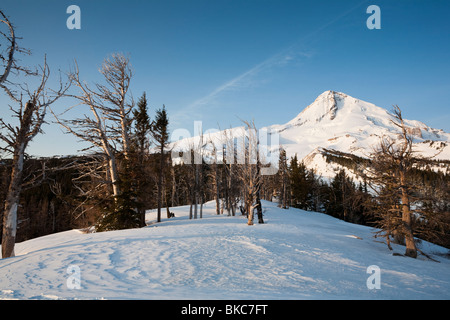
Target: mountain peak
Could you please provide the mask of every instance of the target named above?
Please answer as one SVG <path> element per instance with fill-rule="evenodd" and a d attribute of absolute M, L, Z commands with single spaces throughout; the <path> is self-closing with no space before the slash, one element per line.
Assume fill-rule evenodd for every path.
<path fill-rule="evenodd" d="M 350 97 L 343 93 L 330 90 L 324 92 L 317 97 L 314 102 L 307 107 L 299 114 L 294 119 L 289 122 L 290 125 L 302 125 L 306 123 L 315 123 L 320 122 L 325 119 L 326 120 L 334 120 L 340 107 L 343 105 L 342 101 Z"/>
<path fill-rule="evenodd" d="M 372 103 L 357 99 L 341 92 L 327 90 L 321 94 L 307 107 L 288 123 L 274 127 L 280 135 L 280 140 L 289 156 L 297 154 L 299 159 L 305 159 L 319 172 L 324 176 L 332 177 L 334 173 L 326 163 L 319 148 L 325 148 L 364 157 L 370 152 L 371 148 L 379 143 L 381 137 L 388 136 L 396 139 L 400 133 L 399 128 L 392 123 L 392 116 L 387 110 Z M 419 121 L 403 118 L 408 133 L 412 135 L 415 148 L 425 155 L 437 155 L 437 159 L 448 159 L 450 155 L 450 134 L 431 128 Z"/>
<path fill-rule="evenodd" d="M 334 96 L 340 96 L 338 97 L 345 98 L 349 96 L 344 93 L 331 90 L 327 90 L 318 96 L 315 101 L 323 99 L 328 99 L 336 97 Z"/>

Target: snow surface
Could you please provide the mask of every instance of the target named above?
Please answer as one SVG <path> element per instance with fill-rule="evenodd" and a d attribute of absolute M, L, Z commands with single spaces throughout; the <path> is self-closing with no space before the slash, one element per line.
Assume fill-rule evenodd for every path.
<path fill-rule="evenodd" d="M 295 299 L 450 299 L 450 259 L 443 257 L 449 250 L 423 241 L 420 248 L 441 263 L 434 262 L 421 255 L 416 259 L 393 255 L 380 239 L 373 239 L 373 228 L 347 223 L 324 214 L 293 209 L 285 210 L 277 208 L 275 203 L 263 201 L 265 224 L 248 226 L 243 216 L 230 217 L 214 214 L 214 202 L 205 204 L 203 219 L 188 220 L 189 206 L 171 208 L 177 217 L 155 224 L 155 211 L 148 212 L 147 218 L 150 225 L 140 229 L 85 234 L 75 230 L 49 235 L 16 244 L 16 257 L 0 260 L 0 299 Z M 366 282 L 370 275 L 366 269 L 373 264 L 380 268 L 380 289 L 368 289 Z M 68 267 L 78 266 L 80 273 L 80 289 L 71 289 L 66 282 L 73 274 L 68 273 Z M 403 253 L 404 247 L 394 245 L 394 252 Z"/>

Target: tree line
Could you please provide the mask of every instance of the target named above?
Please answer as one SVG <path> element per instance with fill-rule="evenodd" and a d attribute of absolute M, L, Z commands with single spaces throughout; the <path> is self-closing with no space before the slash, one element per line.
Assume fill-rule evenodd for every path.
<path fill-rule="evenodd" d="M 261 199 L 277 202 L 279 207 L 287 210 L 291 207 L 324 213 L 345 221 L 379 228 L 376 236 L 385 238 L 389 248 L 392 242 L 406 245 L 407 234 L 445 246 L 450 248 L 449 225 L 450 175 L 433 169 L 434 160 L 430 162 L 416 154 L 407 168 L 395 161 L 388 161 L 382 148 L 389 140 L 382 140 L 368 159 L 353 157 L 344 153 L 324 150 L 324 155 L 330 163 L 341 166 L 334 177 L 327 179 L 319 176 L 295 156 L 288 159 L 282 147 L 279 153 L 278 170 L 274 175 L 258 175 L 257 164 L 237 164 L 232 161 L 238 151 L 231 158 L 226 154 L 227 146 L 234 141 L 225 135 L 222 153 L 215 149 L 209 154 L 196 154 L 196 148 L 191 148 L 187 157 L 190 161 L 176 163 L 167 149 L 162 153 L 150 150 L 158 145 L 150 133 L 156 122 L 148 118 L 146 94 L 144 93 L 131 114 L 130 149 L 128 160 L 121 151 L 116 153 L 121 194 L 117 197 L 108 178 L 107 160 L 102 153 L 60 158 L 24 159 L 24 186 L 18 213 L 19 226 L 18 239 L 23 240 L 50 233 L 76 228 L 95 226 L 98 231 L 121 229 L 145 226 L 145 209 L 160 208 L 159 220 L 171 218 L 170 207 L 182 205 L 190 205 L 190 219 L 202 218 L 202 209 L 205 202 L 215 200 L 216 214 L 237 215 L 247 215 L 249 224 L 253 224 L 253 218 L 248 214 L 255 212 L 260 223 L 264 223 L 262 211 L 259 217 L 258 207 Z M 12 159 L 4 159 L 0 166 L 3 187 L 8 185 L 11 171 Z M 405 195 L 401 190 L 407 188 L 409 225 L 403 221 Z M 2 187 L 0 197 L 5 200 L 7 188 Z M 168 119 L 161 108 L 158 118 Z M 405 176 L 400 181 L 399 169 L 404 169 Z M 208 161 L 206 157 L 213 157 L 215 161 Z M 197 156 L 201 161 L 194 161 Z"/>

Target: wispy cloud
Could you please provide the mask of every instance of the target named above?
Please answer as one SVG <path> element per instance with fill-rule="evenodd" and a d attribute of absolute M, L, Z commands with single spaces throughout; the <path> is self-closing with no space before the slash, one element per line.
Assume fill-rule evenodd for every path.
<path fill-rule="evenodd" d="M 227 92 L 233 91 L 237 91 L 253 86 L 262 81 L 258 76 L 263 70 L 267 70 L 275 66 L 287 65 L 292 59 L 292 55 L 280 54 L 280 53 L 262 62 L 232 79 L 224 83 L 216 88 L 208 94 L 196 100 L 184 107 L 178 110 L 173 114 L 173 118 L 175 118 L 175 122 L 185 122 L 180 119 L 186 119 L 186 117 L 200 119 L 202 114 L 207 107 L 209 111 L 215 106 L 222 95 Z"/>
<path fill-rule="evenodd" d="M 193 102 L 179 112 L 197 112 L 206 106 L 211 107 L 216 100 L 220 97 L 220 95 L 226 92 L 240 90 L 257 85 L 261 82 L 261 75 L 264 71 L 264 76 L 267 77 L 268 72 L 275 68 L 284 67 L 297 61 L 301 58 L 311 58 L 312 53 L 304 51 L 295 51 L 294 45 L 276 54 L 248 70 L 219 86 L 205 96 Z"/>

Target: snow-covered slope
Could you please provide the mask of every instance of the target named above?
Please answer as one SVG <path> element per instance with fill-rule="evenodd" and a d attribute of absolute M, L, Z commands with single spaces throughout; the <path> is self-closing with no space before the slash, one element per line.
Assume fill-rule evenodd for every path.
<path fill-rule="evenodd" d="M 312 104 L 307 107 L 293 119 L 282 125 L 273 125 L 260 129 L 279 134 L 279 143 L 286 151 L 289 158 L 296 154 L 299 160 L 303 159 L 308 167 L 316 169 L 316 173 L 325 177 L 333 177 L 340 166 L 336 164 L 326 162 L 323 150 L 329 149 L 351 154 L 362 157 L 367 157 L 383 136 L 390 136 L 396 138 L 401 131 L 391 121 L 392 117 L 387 110 L 370 103 L 352 97 L 343 93 L 332 91 L 324 91 Z M 443 159 L 450 160 L 450 134 L 443 131 L 434 129 L 419 121 L 411 120 L 404 120 L 409 132 L 414 138 L 414 149 L 426 157 L 436 155 L 435 159 Z M 198 138 L 191 138 L 178 141 L 175 149 L 183 150 L 198 145 Z M 237 137 L 242 136 L 244 129 L 240 128 L 227 129 L 228 136 Z M 213 141 L 219 141 L 222 135 L 222 131 L 204 136 L 211 137 Z M 279 145 L 271 145 L 272 149 L 278 149 Z"/>
<path fill-rule="evenodd" d="M 450 299 L 450 260 L 437 253 L 448 253 L 446 249 L 422 241 L 421 249 L 441 262 L 434 262 L 420 255 L 417 259 L 394 256 L 381 241 L 374 241 L 372 228 L 347 223 L 323 214 L 294 209 L 284 210 L 264 201 L 266 224 L 247 226 L 244 217 L 218 216 L 214 214 L 214 203 L 206 204 L 203 219 L 188 220 L 188 207 L 173 208 L 176 217 L 144 228 L 91 234 L 84 234 L 74 230 L 46 236 L 17 244 L 16 257 L 0 260 L 0 298 L 9 299 L 258 299 Z M 380 267 L 380 289 L 367 288 L 368 267 L 373 265 Z M 75 270 L 79 271 L 80 289 L 72 289 L 66 285 Z M 395 246 L 395 252 L 404 253 L 404 247 Z M 152 222 L 155 218 L 154 211 L 146 216 Z"/>

